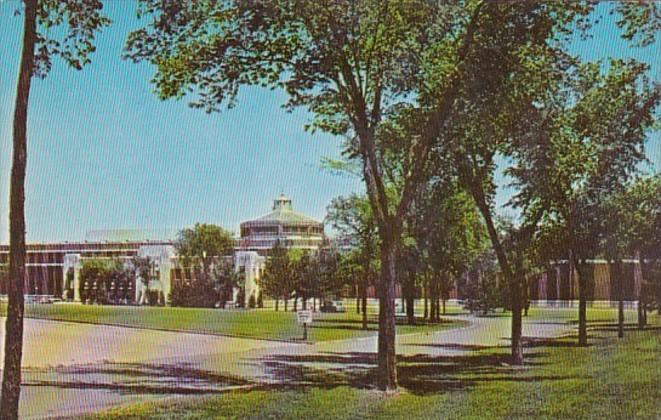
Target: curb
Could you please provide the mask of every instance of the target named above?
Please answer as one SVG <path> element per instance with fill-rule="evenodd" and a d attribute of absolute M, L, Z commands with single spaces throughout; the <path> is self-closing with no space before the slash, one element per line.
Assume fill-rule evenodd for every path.
<path fill-rule="evenodd" d="M 155 327 L 139 326 L 127 324 L 95 322 L 82 321 L 49 317 L 25 316 L 25 319 L 31 319 L 35 320 L 76 324 L 95 325 L 123 328 L 142 330 L 191 334 L 215 337 L 225 337 L 259 341 L 276 342 L 294 344 L 302 344 L 313 345 L 313 342 L 305 342 L 298 340 L 288 339 L 265 338 L 225 333 L 206 332 L 181 329 L 171 329 Z"/>

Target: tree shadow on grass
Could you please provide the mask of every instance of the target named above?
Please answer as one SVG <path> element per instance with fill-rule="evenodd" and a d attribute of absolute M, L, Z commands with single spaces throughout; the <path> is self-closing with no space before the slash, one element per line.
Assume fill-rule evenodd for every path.
<path fill-rule="evenodd" d="M 570 379 L 574 377 L 563 375 L 529 375 L 527 366 L 544 364 L 537 360 L 543 353 L 528 352 L 525 367 L 513 367 L 509 365 L 511 355 L 495 348 L 464 355 L 452 355 L 432 356 L 423 354 L 397 357 L 399 385 L 414 394 L 424 394 L 462 390 L 483 382 L 502 381 L 528 382 Z M 314 355 L 278 355 L 266 357 L 263 362 L 272 375 L 289 386 L 312 386 L 324 388 L 332 388 L 338 386 L 348 386 L 361 389 L 374 389 L 376 384 L 376 357 L 375 353 L 353 352 L 344 353 L 325 352 Z"/>
<path fill-rule="evenodd" d="M 415 324 L 409 324 L 406 317 L 396 318 L 396 325 L 409 325 L 414 326 L 437 325 L 446 324 L 451 321 L 441 319 L 440 321 L 433 321 L 427 320 L 421 317 L 415 317 Z M 362 319 L 347 319 L 330 317 L 326 318 L 315 319 L 313 323 L 326 323 L 337 324 L 362 325 Z M 378 317 L 368 318 L 368 324 L 373 324 L 378 326 Z"/>
<path fill-rule="evenodd" d="M 108 362 L 99 364 L 76 365 L 51 369 L 25 369 L 22 386 L 31 387 L 51 387 L 77 389 L 114 391 L 120 394 L 188 395 L 212 394 L 222 392 L 228 388 L 247 387 L 251 382 L 241 378 L 209 371 L 197 369 L 186 363 L 169 364 L 123 363 Z"/>
<path fill-rule="evenodd" d="M 503 348 L 508 346 L 497 346 L 475 345 L 468 344 L 450 343 L 445 344 L 427 343 L 408 343 L 403 346 L 412 347 L 422 347 L 442 349 L 450 350 L 463 351 L 473 351 L 486 350 L 498 348 Z"/>
<path fill-rule="evenodd" d="M 657 331 L 661 331 L 661 326 L 645 326 L 643 329 L 639 328 L 637 323 L 624 323 L 624 331 L 631 332 Z M 617 323 L 605 323 L 597 325 L 588 327 L 592 331 L 596 331 L 613 332 L 618 331 L 619 327 Z"/>
<path fill-rule="evenodd" d="M 341 325 L 339 322 L 334 324 L 324 325 L 314 325 L 314 324 L 309 327 L 311 330 L 320 329 L 342 330 L 365 331 L 378 331 L 378 328 L 374 326 L 370 326 L 366 329 L 362 329 L 362 325 Z"/>

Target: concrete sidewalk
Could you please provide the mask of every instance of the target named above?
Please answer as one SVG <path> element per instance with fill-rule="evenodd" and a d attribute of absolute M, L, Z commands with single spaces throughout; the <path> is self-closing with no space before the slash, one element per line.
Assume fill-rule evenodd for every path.
<path fill-rule="evenodd" d="M 374 366 L 377 343 L 377 336 L 355 339 L 323 342 L 311 345 L 127 328 L 109 326 L 26 319 L 23 385 L 20 411 L 23 418 L 69 417 L 118 405 L 182 395 L 201 395 L 254 384 L 306 384 L 310 377 L 324 375 L 331 380 L 344 381 L 348 377 L 370 375 Z M 434 332 L 399 336 L 397 340 L 398 356 L 433 357 L 468 355 L 476 348 L 509 345 L 510 317 L 480 318 L 464 315 L 450 318 L 467 322 L 466 326 Z M 561 322 L 524 321 L 524 336 L 539 338 L 553 337 L 571 331 L 571 325 Z M 4 322 L 0 318 L 0 330 L 4 335 Z"/>

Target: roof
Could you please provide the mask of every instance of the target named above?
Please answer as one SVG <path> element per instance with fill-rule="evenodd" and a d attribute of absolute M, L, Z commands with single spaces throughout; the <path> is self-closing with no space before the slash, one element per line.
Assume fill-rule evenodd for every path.
<path fill-rule="evenodd" d="M 258 225 L 281 224 L 310 225 L 322 225 L 322 223 L 302 214 L 293 211 L 292 207 L 291 200 L 282 194 L 277 198 L 274 201 L 273 211 L 256 219 L 241 223 L 241 225 Z"/>
<path fill-rule="evenodd" d="M 171 241 L 177 238 L 178 231 L 174 229 L 111 229 L 107 230 L 98 230 L 88 231 L 84 239 L 89 242 L 117 242 L 130 241 L 134 242 L 153 241 Z"/>
<path fill-rule="evenodd" d="M 320 225 L 321 223 L 305 215 L 289 210 L 279 209 L 253 220 L 243 222 L 242 225 L 247 224 L 293 224 L 316 225 Z"/>

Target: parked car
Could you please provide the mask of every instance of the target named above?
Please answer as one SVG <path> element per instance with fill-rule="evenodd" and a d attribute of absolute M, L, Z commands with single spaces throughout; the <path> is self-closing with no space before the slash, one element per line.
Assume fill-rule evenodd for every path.
<path fill-rule="evenodd" d="M 335 313 L 342 312 L 346 312 L 346 310 L 342 301 L 336 300 L 334 301 L 323 301 L 321 306 L 320 307 L 320 311 L 323 312 Z"/>

